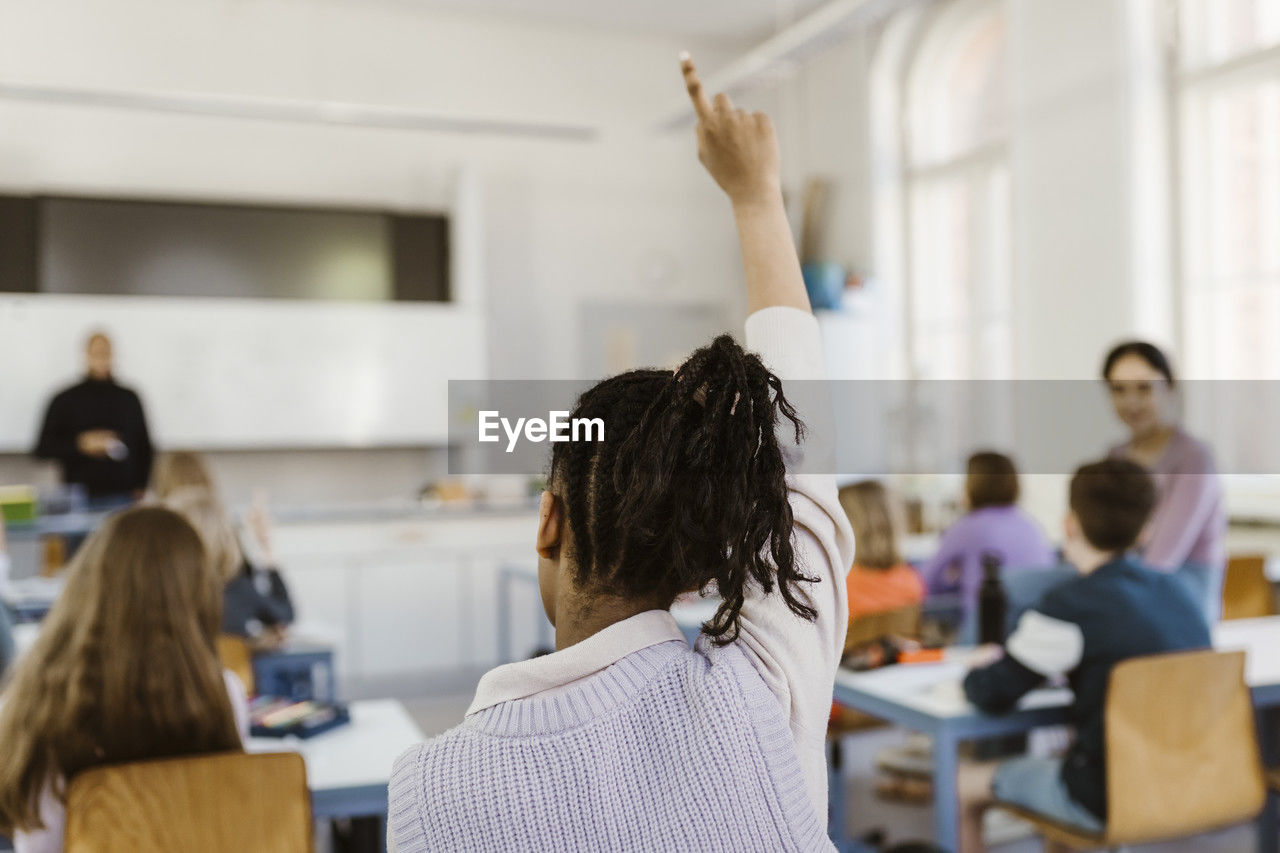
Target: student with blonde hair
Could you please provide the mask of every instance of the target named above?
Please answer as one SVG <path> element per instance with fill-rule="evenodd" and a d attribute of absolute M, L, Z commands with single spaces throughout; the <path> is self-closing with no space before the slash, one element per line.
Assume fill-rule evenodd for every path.
<path fill-rule="evenodd" d="M 215 646 L 220 618 L 220 583 L 211 570 L 199 537 L 190 524 L 171 510 L 143 506 L 111 517 L 87 541 L 68 568 L 65 588 L 47 617 L 35 645 L 19 662 L 0 709 L 0 832 L 13 836 L 17 853 L 61 850 L 67 786 L 78 772 L 100 765 L 186 755 L 240 750 L 247 731 L 247 707 L 242 684 L 219 666 Z"/>
<path fill-rule="evenodd" d="M 156 465 L 151 484 L 151 493 L 158 500 L 165 501 L 176 492 L 186 489 L 198 489 L 216 493 L 213 478 L 203 458 L 197 453 L 189 451 L 177 451 L 164 454 Z"/>
<path fill-rule="evenodd" d="M 846 580 L 851 618 L 898 609 L 920 604 L 924 600 L 925 588 L 919 574 L 902 559 L 899 544 L 902 522 L 900 509 L 890 492 L 878 481 L 867 480 L 843 487 L 839 492 L 840 503 L 848 516 L 854 532 L 855 546 L 854 561 Z"/>
<path fill-rule="evenodd" d="M 294 620 L 294 611 L 288 591 L 278 570 L 273 567 L 259 568 L 246 558 L 234 525 L 223 504 L 213 492 L 196 487 L 180 488 L 169 495 L 166 505 L 183 515 L 194 526 L 205 546 L 211 565 L 223 586 L 222 632 L 247 638 L 258 648 L 275 648 L 283 642 L 285 628 Z M 268 536 L 263 526 L 256 534 L 260 537 Z M 265 545 L 270 559 L 268 539 Z"/>

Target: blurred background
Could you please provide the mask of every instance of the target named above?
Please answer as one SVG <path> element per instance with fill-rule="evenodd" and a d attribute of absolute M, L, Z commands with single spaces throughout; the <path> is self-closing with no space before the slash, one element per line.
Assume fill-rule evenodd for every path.
<path fill-rule="evenodd" d="M 593 0 L 45 0 L 0 4 L 0 479 L 18 503 L 58 492 L 58 469 L 31 456 L 48 398 L 82 374 L 85 336 L 101 330 L 113 339 L 116 377 L 142 396 L 156 450 L 199 450 L 236 513 L 265 493 L 275 520 L 274 553 L 292 588 L 300 624 L 332 646 L 344 695 L 410 698 L 425 731 L 459 715 L 481 671 L 546 642 L 533 587 L 513 566 L 531 565 L 536 481 L 450 477 L 446 408 L 448 379 L 586 379 L 644 364 L 671 364 L 718 331 L 740 329 L 745 311 L 736 238 L 727 203 L 700 167 L 675 56 L 690 49 L 709 87 L 772 115 L 781 138 L 785 192 L 834 377 L 857 379 L 1095 379 L 1112 343 L 1139 336 L 1165 347 L 1182 377 L 1215 380 L 1280 378 L 1280 4 L 1269 0 L 654 0 L 642 4 Z M 1280 479 L 1226 476 L 1231 550 L 1280 555 Z M 959 477 L 915 475 L 894 482 L 908 502 L 919 551 L 959 512 Z M 1023 504 L 1053 538 L 1065 507 L 1064 476 L 1026 475 Z M 40 536 L 11 536 L 15 577 L 36 576 L 58 561 Z"/>

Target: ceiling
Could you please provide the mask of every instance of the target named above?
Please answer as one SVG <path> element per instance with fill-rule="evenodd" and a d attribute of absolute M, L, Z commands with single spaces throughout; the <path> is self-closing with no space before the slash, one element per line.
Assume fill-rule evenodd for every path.
<path fill-rule="evenodd" d="M 707 38 L 743 39 L 764 37 L 820 5 L 824 0 L 417 0 L 421 5 L 517 15 L 550 20 Z"/>

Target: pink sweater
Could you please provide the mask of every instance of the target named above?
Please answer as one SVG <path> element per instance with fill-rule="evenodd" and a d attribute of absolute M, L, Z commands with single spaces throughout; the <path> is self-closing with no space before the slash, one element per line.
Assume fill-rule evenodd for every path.
<path fill-rule="evenodd" d="M 1226 561 L 1225 541 L 1227 522 L 1220 480 L 1211 451 L 1207 445 L 1178 428 L 1162 455 L 1149 469 L 1157 487 L 1157 504 L 1143 534 L 1142 553 L 1145 564 L 1172 572 L 1185 564 L 1196 564 L 1216 570 L 1224 570 Z M 1109 456 L 1127 458 L 1129 454 L 1129 443 L 1113 447 Z"/>

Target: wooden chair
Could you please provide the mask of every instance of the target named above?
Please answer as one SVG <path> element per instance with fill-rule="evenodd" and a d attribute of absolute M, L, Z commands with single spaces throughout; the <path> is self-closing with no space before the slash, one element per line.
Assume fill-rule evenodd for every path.
<path fill-rule="evenodd" d="M 1277 613 L 1275 591 L 1265 572 L 1265 557 L 1261 555 L 1236 555 L 1228 560 L 1223 588 L 1223 620 L 1271 616 Z"/>
<path fill-rule="evenodd" d="M 252 651 L 246 639 L 235 635 L 220 635 L 217 640 L 217 655 L 223 668 L 230 671 L 239 677 L 245 689 L 246 694 L 251 697 L 255 695 L 255 682 L 252 663 Z"/>
<path fill-rule="evenodd" d="M 919 633 L 921 614 L 921 606 L 915 605 L 893 610 L 868 614 L 850 619 L 844 648 L 846 652 L 888 636 L 917 637 Z"/>
<path fill-rule="evenodd" d="M 309 853 L 313 849 L 311 809 L 304 762 L 297 753 L 263 754 L 225 753 L 96 767 L 75 775 L 68 790 L 65 853 L 156 853 L 179 850 L 194 853 L 249 850 L 276 853 Z"/>
<path fill-rule="evenodd" d="M 996 803 L 1032 823 L 1047 839 L 1080 850 L 1148 843 L 1195 835 L 1248 820 L 1260 813 L 1266 797 L 1249 690 L 1244 681 L 1245 652 L 1196 651 L 1131 659 L 1118 664 L 1111 673 L 1105 711 L 1108 819 L 1104 832 L 1095 835 L 1059 825 L 1023 808 Z"/>
<path fill-rule="evenodd" d="M 1280 792 L 1280 768 L 1271 770 L 1268 776 L 1268 781 L 1271 788 L 1275 791 Z"/>

